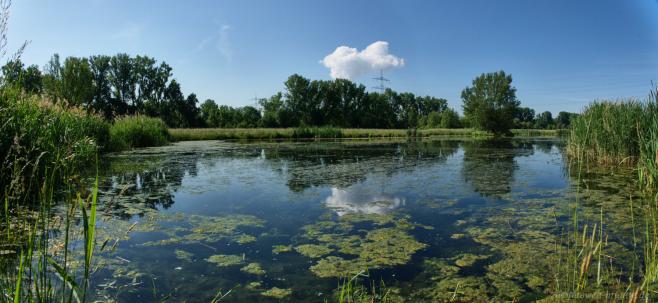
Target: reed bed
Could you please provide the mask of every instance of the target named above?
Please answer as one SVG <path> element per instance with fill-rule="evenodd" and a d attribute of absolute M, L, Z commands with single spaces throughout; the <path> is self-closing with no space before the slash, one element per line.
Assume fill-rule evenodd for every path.
<path fill-rule="evenodd" d="M 572 157 L 581 156 L 584 161 L 599 164 L 614 164 L 637 165 L 638 172 L 640 181 L 645 188 L 653 187 L 655 180 L 658 175 L 658 155 L 657 151 L 658 143 L 658 110 L 656 92 L 652 92 L 645 102 L 634 99 L 595 102 L 589 105 L 580 116 L 574 119 L 567 144 L 567 153 Z"/>
<path fill-rule="evenodd" d="M 124 150 L 132 148 L 155 146 L 161 146 L 167 144 L 170 140 L 166 125 L 161 119 L 149 117 L 141 115 L 135 116 L 126 116 L 116 119 L 110 129 L 110 136 L 111 150 L 116 151 Z"/>

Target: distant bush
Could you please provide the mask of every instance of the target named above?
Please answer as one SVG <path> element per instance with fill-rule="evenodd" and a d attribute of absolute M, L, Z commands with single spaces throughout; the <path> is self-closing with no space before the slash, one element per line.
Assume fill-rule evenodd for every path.
<path fill-rule="evenodd" d="M 110 142 L 111 150 L 118 151 L 133 148 L 166 145 L 169 141 L 169 136 L 166 125 L 161 119 L 138 115 L 139 116 L 125 116 L 116 119 L 110 130 Z"/>
<path fill-rule="evenodd" d="M 54 182 L 59 182 L 59 173 L 65 170 L 76 170 L 95 161 L 97 153 L 109 146 L 109 124 L 102 117 L 88 113 L 78 108 L 72 108 L 53 103 L 48 99 L 35 95 L 26 95 L 18 90 L 5 88 L 0 91 L 0 162 L 0 189 L 15 195 L 34 193 L 38 188 L 41 181 L 46 175 Z"/>

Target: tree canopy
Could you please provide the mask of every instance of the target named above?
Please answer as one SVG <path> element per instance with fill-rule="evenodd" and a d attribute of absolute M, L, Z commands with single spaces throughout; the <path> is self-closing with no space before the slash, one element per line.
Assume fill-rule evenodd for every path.
<path fill-rule="evenodd" d="M 277 127 L 326 126 L 360 128 L 454 128 L 470 126 L 500 134 L 508 131 L 511 127 L 526 128 L 538 127 L 543 128 L 567 128 L 573 115 L 562 111 L 554 121 L 544 113 L 536 116 L 533 109 L 520 107 L 515 95 L 515 88 L 511 86 L 512 77 L 502 72 L 484 74 L 475 79 L 471 87 L 467 87 L 462 93 L 465 118 L 461 118 L 457 112 L 449 107 L 446 99 L 429 96 L 418 96 L 409 92 L 397 92 L 391 89 L 380 92 L 368 92 L 365 86 L 345 79 L 325 80 L 312 80 L 297 74 L 290 75 L 283 84 L 284 89 L 268 98 L 259 99 L 255 106 L 234 107 L 215 103 L 211 98 L 201 103 L 195 93 L 184 95 L 180 83 L 173 77 L 172 68 L 166 63 L 147 56 L 136 56 L 120 53 L 112 56 L 100 55 L 85 57 L 66 57 L 62 63 L 56 53 L 41 71 L 36 65 L 25 66 L 20 60 L 9 61 L 2 69 L 2 84 L 18 87 L 27 93 L 44 94 L 54 102 L 64 102 L 102 115 L 110 120 L 118 116 L 140 114 L 161 118 L 169 127 Z"/>
<path fill-rule="evenodd" d="M 517 112 L 520 104 L 516 97 L 516 90 L 512 85 L 512 76 L 507 74 L 503 71 L 498 72 L 483 74 L 474 79 L 471 86 L 464 89 L 461 95 L 463 102 L 463 110 L 466 118 L 474 128 L 489 131 L 497 135 L 510 133 L 508 132 L 514 125 L 514 116 Z"/>

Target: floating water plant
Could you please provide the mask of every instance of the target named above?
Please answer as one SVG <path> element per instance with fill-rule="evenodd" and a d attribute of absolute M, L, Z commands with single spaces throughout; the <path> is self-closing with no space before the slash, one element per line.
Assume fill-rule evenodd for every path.
<path fill-rule="evenodd" d="M 289 289 L 283 289 L 276 287 L 271 288 L 271 289 L 261 292 L 261 295 L 278 299 L 282 299 L 291 295 L 293 290 Z"/>
<path fill-rule="evenodd" d="M 242 256 L 234 255 L 213 255 L 206 259 L 207 262 L 213 263 L 221 267 L 226 267 L 231 266 L 238 265 L 242 264 L 244 260 Z"/>
<path fill-rule="evenodd" d="M 469 267 L 473 265 L 478 261 L 487 259 L 490 256 L 482 255 L 476 255 L 468 253 L 464 254 L 461 254 L 456 257 L 455 264 L 459 267 Z"/>
<path fill-rule="evenodd" d="M 332 252 L 333 252 L 333 249 L 329 247 L 324 245 L 304 244 L 299 246 L 295 247 L 295 250 L 301 254 L 311 258 L 319 258 Z"/>
<path fill-rule="evenodd" d="M 263 275 L 266 273 L 265 270 L 262 269 L 259 263 L 252 262 L 254 263 L 249 263 L 249 264 L 241 268 L 240 270 L 247 273 L 255 275 Z"/>
<path fill-rule="evenodd" d="M 274 245 L 272 251 L 273 254 L 278 254 L 287 252 L 291 252 L 293 249 L 292 245 Z"/>
<path fill-rule="evenodd" d="M 189 252 L 182 250 L 176 249 L 174 252 L 176 258 L 182 261 L 191 262 L 192 260 L 193 254 Z"/>

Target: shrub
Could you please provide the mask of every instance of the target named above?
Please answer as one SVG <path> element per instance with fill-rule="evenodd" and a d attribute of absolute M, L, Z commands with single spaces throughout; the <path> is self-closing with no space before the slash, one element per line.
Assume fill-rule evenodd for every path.
<path fill-rule="evenodd" d="M 169 135 L 165 124 L 161 119 L 137 115 L 139 116 L 125 116 L 116 119 L 110 130 L 110 140 L 111 150 L 118 151 L 133 148 L 166 145 L 169 141 Z"/>

